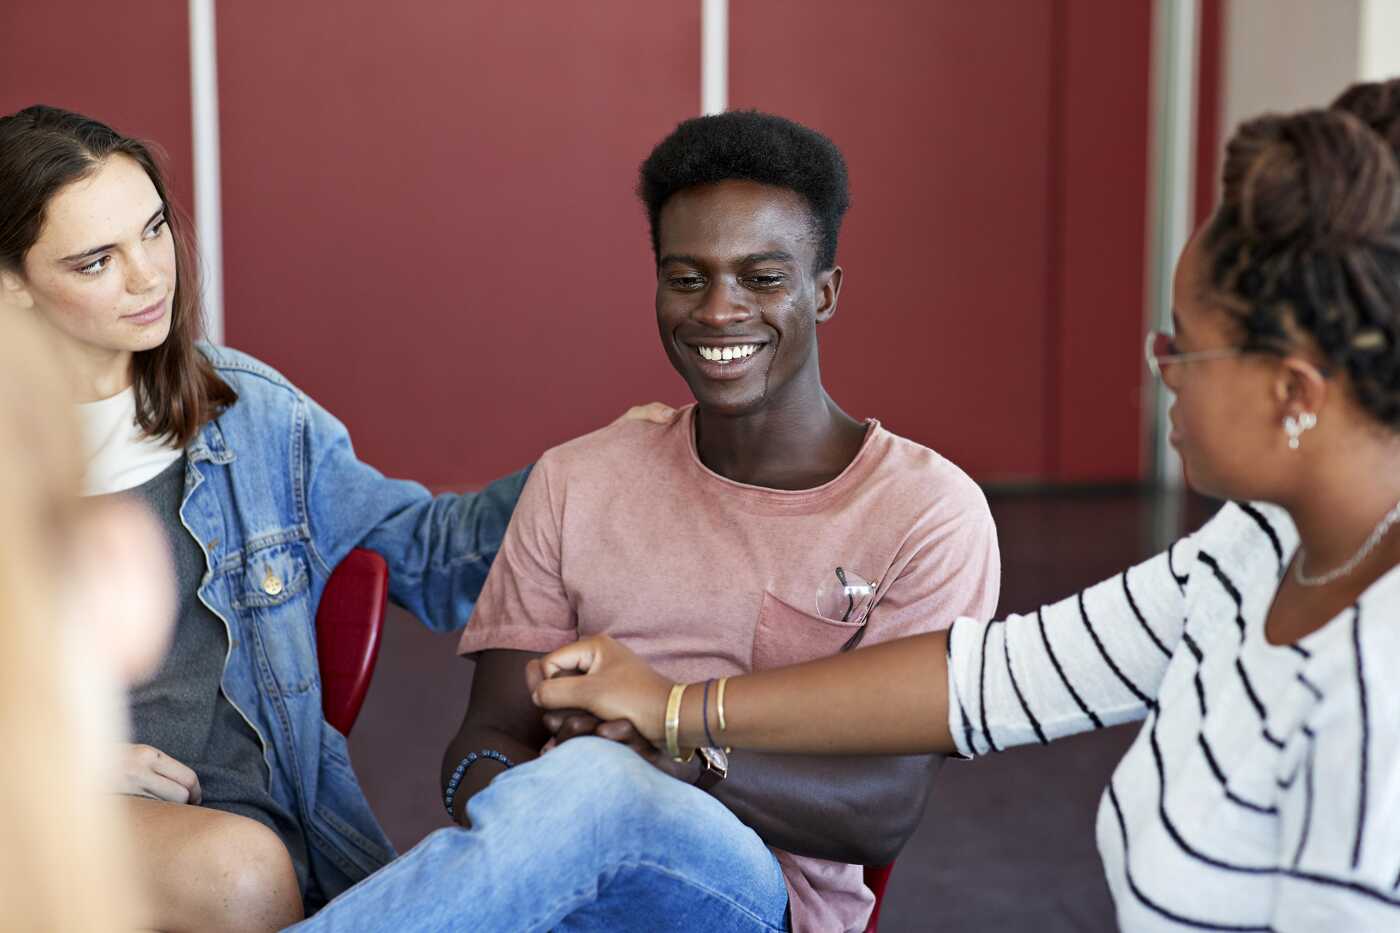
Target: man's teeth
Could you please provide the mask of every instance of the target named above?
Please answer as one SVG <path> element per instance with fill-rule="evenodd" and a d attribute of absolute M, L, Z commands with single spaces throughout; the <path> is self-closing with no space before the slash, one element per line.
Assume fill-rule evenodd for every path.
<path fill-rule="evenodd" d="M 698 346 L 697 349 L 702 358 L 714 362 L 727 362 L 747 358 L 759 350 L 761 345 L 742 345 L 738 346 L 715 347 Z"/>

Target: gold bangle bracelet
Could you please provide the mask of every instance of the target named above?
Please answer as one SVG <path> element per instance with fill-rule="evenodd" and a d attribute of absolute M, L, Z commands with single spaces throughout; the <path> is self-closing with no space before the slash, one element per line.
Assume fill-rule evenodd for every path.
<path fill-rule="evenodd" d="M 726 685 L 729 678 L 725 677 L 719 680 L 718 684 L 716 705 L 719 729 L 721 733 L 727 730 L 727 723 L 725 714 L 724 699 Z"/>
<path fill-rule="evenodd" d="M 681 704 L 687 684 L 679 683 L 673 685 L 668 698 L 664 722 L 666 752 L 675 762 L 680 763 L 686 761 L 681 756 L 678 741 L 679 724 Z"/>

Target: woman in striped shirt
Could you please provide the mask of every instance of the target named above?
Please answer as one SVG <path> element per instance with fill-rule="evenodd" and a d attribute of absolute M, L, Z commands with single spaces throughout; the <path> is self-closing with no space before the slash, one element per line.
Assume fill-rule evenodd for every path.
<path fill-rule="evenodd" d="M 1097 829 L 1105 869 L 1124 930 L 1400 930 L 1400 532 L 1389 533 L 1400 512 L 1400 82 L 1354 87 L 1332 109 L 1265 117 L 1243 124 L 1228 145 L 1221 207 L 1182 253 L 1174 278 L 1175 337 L 1154 336 L 1148 361 L 1175 393 L 1171 438 L 1196 489 L 1233 501 L 1204 527 L 1144 564 L 1038 612 L 991 621 L 961 619 L 950 629 L 803 665 L 729 680 L 723 706 L 691 689 L 667 730 L 667 701 L 675 690 L 615 643 L 594 638 L 554 653 L 530 674 L 542 707 L 583 707 L 607 719 L 629 719 L 653 743 L 684 747 L 716 743 L 791 752 L 913 753 L 934 750 L 969 757 L 1138 719 L 1145 724 L 1102 796 Z"/>

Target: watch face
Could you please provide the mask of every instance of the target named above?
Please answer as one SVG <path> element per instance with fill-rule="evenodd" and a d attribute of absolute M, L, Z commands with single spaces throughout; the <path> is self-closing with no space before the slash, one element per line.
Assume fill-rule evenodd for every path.
<path fill-rule="evenodd" d="M 722 777 L 727 773 L 728 763 L 727 756 L 723 749 L 719 748 L 702 747 L 697 750 L 704 760 L 705 765 L 710 769 L 718 772 Z"/>

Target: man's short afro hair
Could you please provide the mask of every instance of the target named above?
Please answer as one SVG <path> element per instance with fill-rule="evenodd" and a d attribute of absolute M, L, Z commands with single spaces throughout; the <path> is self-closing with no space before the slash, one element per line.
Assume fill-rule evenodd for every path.
<path fill-rule="evenodd" d="M 659 216 L 667 200 L 676 193 L 689 188 L 729 180 L 746 180 L 791 190 L 802 196 L 810 207 L 818 240 L 817 271 L 834 267 L 840 223 L 849 206 L 848 180 L 844 158 L 832 141 L 820 133 L 785 118 L 756 111 L 735 111 L 685 120 L 653 149 L 641 166 L 637 193 L 647 208 L 654 254 L 659 261 Z"/>

